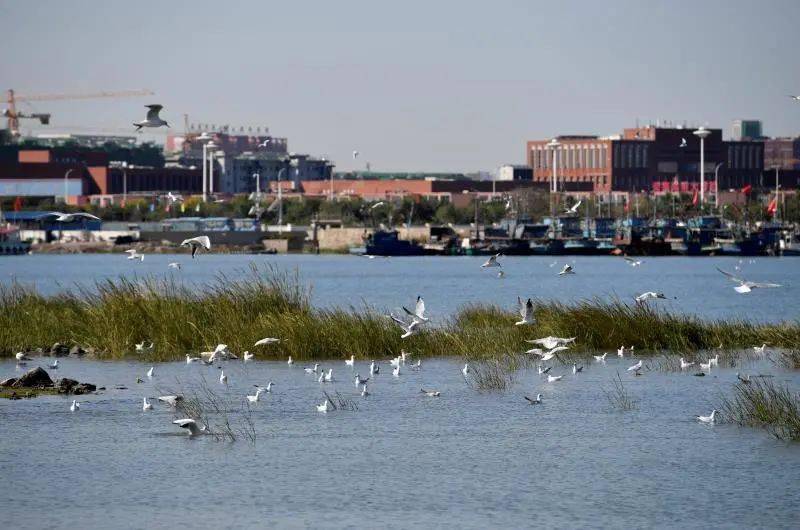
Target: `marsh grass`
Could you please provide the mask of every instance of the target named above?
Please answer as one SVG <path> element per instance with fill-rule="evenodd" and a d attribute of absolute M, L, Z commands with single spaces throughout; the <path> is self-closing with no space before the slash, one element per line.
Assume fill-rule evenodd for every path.
<path fill-rule="evenodd" d="M 703 321 L 689 316 L 675 315 L 642 305 L 627 305 L 617 300 L 606 302 L 595 299 L 568 305 L 555 302 L 536 302 L 536 325 L 515 327 L 516 314 L 494 305 L 469 305 L 459 310 L 452 318 L 431 324 L 404 342 L 396 325 L 384 314 L 371 307 L 313 309 L 310 290 L 301 286 L 297 273 L 285 273 L 273 268 L 252 266 L 244 278 L 235 280 L 221 275 L 205 286 L 181 284 L 171 277 L 163 279 L 143 278 L 98 281 L 93 287 L 75 287 L 53 296 L 42 296 L 34 288 L 13 284 L 0 287 L 0 356 L 47 347 L 57 342 L 94 349 L 99 358 L 118 359 L 133 354 L 151 361 L 173 360 L 212 349 L 219 343 L 227 344 L 234 353 L 249 350 L 264 359 L 285 359 L 289 354 L 297 361 L 316 359 L 346 359 L 352 354 L 361 359 L 395 356 L 404 348 L 423 356 L 462 356 L 474 363 L 483 359 L 496 359 L 497 366 L 486 365 L 487 374 L 503 365 L 512 370 L 521 363 L 515 355 L 527 348 L 523 340 L 547 335 L 576 336 L 580 350 L 569 351 L 570 358 L 593 351 L 613 351 L 621 344 L 636 346 L 636 353 L 704 351 L 721 344 L 726 348 L 742 348 L 766 342 L 776 347 L 790 347 L 800 342 L 800 326 L 796 323 L 765 325 L 739 321 Z M 152 340 L 156 350 L 144 356 L 135 354 L 135 343 Z M 254 348 L 255 341 L 269 336 L 282 338 L 279 344 Z"/>
<path fill-rule="evenodd" d="M 800 397 L 786 386 L 777 384 L 768 379 L 754 378 L 749 384 L 739 383 L 734 386 L 733 394 L 728 397 L 723 397 L 719 408 L 726 420 L 743 426 L 762 428 L 778 439 L 790 441 L 800 441 Z"/>
<path fill-rule="evenodd" d="M 623 411 L 629 411 L 637 409 L 637 403 L 624 385 L 619 372 L 617 372 L 616 378 L 611 378 L 611 386 L 602 389 L 610 405 L 614 408 Z"/>

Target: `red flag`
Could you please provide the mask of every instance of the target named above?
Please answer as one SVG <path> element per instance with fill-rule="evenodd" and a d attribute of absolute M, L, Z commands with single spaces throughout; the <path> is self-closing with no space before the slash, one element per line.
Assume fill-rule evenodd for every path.
<path fill-rule="evenodd" d="M 23 203 L 22 197 L 17 196 L 15 200 L 13 206 L 14 212 L 18 212 L 22 209 Z"/>
<path fill-rule="evenodd" d="M 766 210 L 768 215 L 773 216 L 774 216 L 777 210 L 777 198 L 773 198 L 768 205 Z"/>
<path fill-rule="evenodd" d="M 627 213 L 629 212 L 629 203 L 627 202 L 625 202 L 624 207 L 624 212 Z"/>
<path fill-rule="evenodd" d="M 748 184 L 741 189 L 741 192 L 745 194 L 749 194 L 752 190 L 752 185 L 750 185 Z"/>
<path fill-rule="evenodd" d="M 696 206 L 698 203 L 699 199 L 697 190 L 695 190 L 694 193 L 692 201 L 692 205 Z"/>

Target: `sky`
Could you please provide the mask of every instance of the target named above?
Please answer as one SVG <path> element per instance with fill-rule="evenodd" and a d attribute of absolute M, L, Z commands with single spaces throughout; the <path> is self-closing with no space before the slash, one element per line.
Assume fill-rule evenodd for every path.
<path fill-rule="evenodd" d="M 29 103 L 19 110 L 53 113 L 51 131 L 128 133 L 133 122 L 144 118 L 144 103 L 164 104 L 162 115 L 180 133 L 186 113 L 191 123 L 269 126 L 271 135 L 289 138 L 289 150 L 329 157 L 339 170 L 362 169 L 369 162 L 373 171 L 491 171 L 505 163 L 525 163 L 525 141 L 563 134 L 617 134 L 627 127 L 663 119 L 722 128 L 727 138 L 734 118 L 763 119 L 765 135 L 800 135 L 800 104 L 785 96 L 800 92 L 800 69 L 798 65 L 800 2 L 795 0 L 635 1 L 464 1 L 406 0 L 402 2 L 358 1 L 79 1 L 0 0 L 0 87 L 22 94 L 79 93 L 146 88 L 157 94 L 149 97 Z M 22 131 L 33 129 L 28 120 Z"/>

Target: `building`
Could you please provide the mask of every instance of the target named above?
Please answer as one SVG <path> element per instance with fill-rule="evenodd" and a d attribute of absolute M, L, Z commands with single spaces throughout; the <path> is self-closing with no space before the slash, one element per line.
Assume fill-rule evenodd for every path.
<path fill-rule="evenodd" d="M 759 120 L 746 120 L 738 119 L 733 121 L 732 128 L 732 140 L 736 141 L 749 140 L 758 140 L 763 139 L 762 130 L 762 122 Z"/>
<path fill-rule="evenodd" d="M 792 169 L 800 169 L 800 136 L 793 138 L 776 138 L 764 140 L 764 166 L 766 169 L 777 168 L 789 170 Z"/>
<path fill-rule="evenodd" d="M 462 195 L 470 195 L 483 199 L 521 189 L 547 190 L 546 184 L 529 181 L 480 181 L 464 179 L 460 180 L 450 180 L 372 179 L 337 179 L 326 181 L 302 181 L 298 190 L 307 196 L 330 197 L 359 197 L 369 201 L 409 197 L 422 197 L 455 202 L 454 197 Z"/>
<path fill-rule="evenodd" d="M 533 180 L 533 171 L 530 166 L 520 165 L 511 165 L 507 164 L 498 168 L 496 180 L 501 181 L 529 181 Z"/>

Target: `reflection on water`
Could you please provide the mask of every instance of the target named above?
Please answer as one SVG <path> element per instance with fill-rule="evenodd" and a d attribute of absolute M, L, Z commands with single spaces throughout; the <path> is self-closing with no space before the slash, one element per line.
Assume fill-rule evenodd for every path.
<path fill-rule="evenodd" d="M 299 365 L 291 367 L 282 362 L 227 362 L 228 386 L 218 384 L 218 368 L 174 363 L 158 365 L 153 381 L 134 383 L 150 366 L 139 363 L 63 359 L 58 374 L 107 387 L 100 395 L 80 396 L 81 412 L 69 412 L 70 398 L 57 396 L 18 401 L 0 400 L 0 469 L 6 485 L 0 505 L 9 528 L 32 527 L 161 528 L 183 526 L 214 527 L 536 527 L 796 527 L 800 509 L 797 481 L 800 458 L 799 446 L 775 441 L 763 432 L 727 425 L 701 426 L 692 416 L 708 413 L 736 381 L 736 372 L 774 374 L 776 382 L 799 386 L 798 374 L 782 371 L 771 363 L 744 361 L 734 368 L 726 365 L 704 378 L 655 368 L 636 378 L 624 370 L 633 361 L 610 356 L 606 364 L 586 363 L 583 372 L 573 376 L 570 366 L 555 366 L 552 373 L 565 376 L 559 383 L 546 383 L 534 370 L 519 375 L 513 389 L 504 393 L 477 393 L 464 383 L 459 360 L 425 360 L 419 372 L 406 371 L 399 379 L 391 376 L 387 365 L 370 383 L 370 397 L 361 399 L 352 379 L 354 371 L 340 362 L 331 363 L 337 383 L 322 386 Z M 141 397 L 197 385 L 201 377 L 232 403 L 242 402 L 256 384 L 276 383 L 252 409 L 257 432 L 256 444 L 216 442 L 206 437 L 190 438 L 172 423 L 173 412 L 156 401 L 152 412 L 141 411 Z M 619 372 L 638 409 L 623 413 L 611 407 L 603 392 Z M 358 411 L 316 413 L 324 389 L 358 401 Z M 14 363 L 0 362 L 0 378 L 14 375 Z M 522 396 L 543 393 L 542 405 L 529 406 Z M 441 398 L 424 397 L 419 388 L 440 390 Z M 354 368 L 368 374 L 368 362 Z"/>

